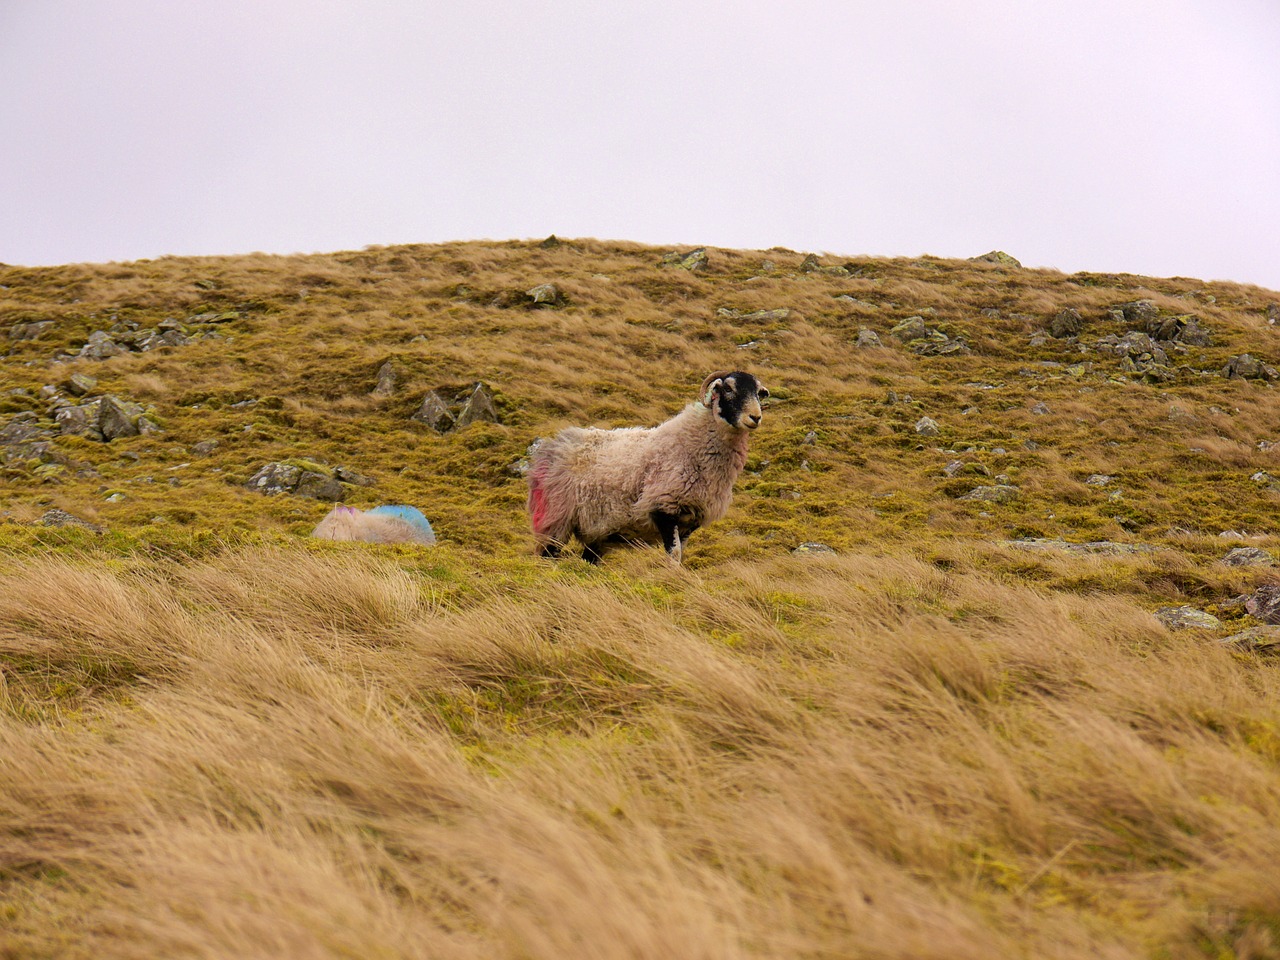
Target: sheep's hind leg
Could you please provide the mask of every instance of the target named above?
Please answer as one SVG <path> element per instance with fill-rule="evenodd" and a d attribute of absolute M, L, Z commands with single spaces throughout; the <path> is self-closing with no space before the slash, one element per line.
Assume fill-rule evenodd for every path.
<path fill-rule="evenodd" d="M 650 516 L 662 539 L 664 548 L 670 560 L 676 565 L 680 565 L 682 560 L 682 544 L 677 517 L 670 514 L 654 511 Z"/>
<path fill-rule="evenodd" d="M 596 542 L 584 542 L 582 557 L 588 563 L 594 565 L 598 565 L 602 559 L 603 547 L 603 540 Z"/>

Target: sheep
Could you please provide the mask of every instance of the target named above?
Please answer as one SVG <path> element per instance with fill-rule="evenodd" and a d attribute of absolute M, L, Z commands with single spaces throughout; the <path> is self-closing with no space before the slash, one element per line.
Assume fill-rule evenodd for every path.
<path fill-rule="evenodd" d="M 400 505 L 379 506 L 366 511 L 338 504 L 321 520 L 312 533 L 313 537 L 338 541 L 357 541 L 382 544 L 408 543 L 431 547 L 437 541 L 428 519 L 415 507 Z"/>
<path fill-rule="evenodd" d="M 681 564 L 684 544 L 695 529 L 722 518 L 730 505 L 733 484 L 746 463 L 749 434 L 762 422 L 761 400 L 770 394 L 752 374 L 739 371 L 714 373 L 705 380 L 695 402 L 659 426 L 607 429 L 571 427 L 540 443 L 532 455 L 528 476 L 528 504 L 538 557 L 556 558 L 574 535 L 583 543 L 583 558 L 591 564 L 599 563 L 605 543 L 623 541 L 661 542 L 671 563 Z"/>

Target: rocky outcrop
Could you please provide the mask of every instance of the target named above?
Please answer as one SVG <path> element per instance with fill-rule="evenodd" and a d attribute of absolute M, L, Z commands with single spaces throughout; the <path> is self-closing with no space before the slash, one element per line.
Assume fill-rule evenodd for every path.
<path fill-rule="evenodd" d="M 325 466 L 309 461 L 284 461 L 266 464 L 253 474 L 246 485 L 251 490 L 269 495 L 290 494 L 326 501 L 337 502 L 345 497 L 345 487 Z"/>
<path fill-rule="evenodd" d="M 443 395 L 457 388 L 438 388 L 427 393 L 417 411 L 410 418 L 421 423 L 438 433 L 446 433 L 481 421 L 499 423 L 500 419 L 492 390 L 487 384 L 477 381 L 465 390 L 454 394 L 451 401 L 446 400 Z"/>
<path fill-rule="evenodd" d="M 690 272 L 702 272 L 706 270 L 709 264 L 709 259 L 705 248 L 698 248 L 686 253 L 672 252 L 663 256 L 659 265 L 665 267 L 673 267 L 686 270 Z"/>

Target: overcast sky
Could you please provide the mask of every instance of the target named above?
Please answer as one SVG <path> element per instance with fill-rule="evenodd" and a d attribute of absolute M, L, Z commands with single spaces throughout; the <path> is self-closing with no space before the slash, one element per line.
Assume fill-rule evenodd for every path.
<path fill-rule="evenodd" d="M 680 0 L 304 0 L 0 0 L 0 263 L 47 264 L 193 254 L 332 251 L 406 242 L 590 236 L 664 245 L 791 249 L 839 254 L 971 256 L 1002 248 L 1029 266 L 1245 281 L 1280 290 L 1280 3 L 1275 0 Z"/>

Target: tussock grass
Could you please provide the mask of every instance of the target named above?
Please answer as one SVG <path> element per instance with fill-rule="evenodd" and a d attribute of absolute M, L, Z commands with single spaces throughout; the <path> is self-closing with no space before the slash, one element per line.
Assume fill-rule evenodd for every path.
<path fill-rule="evenodd" d="M 1170 957 L 1280 956 L 1280 676 L 1273 661 L 1216 642 L 1252 621 L 1236 600 L 1275 573 L 1221 564 L 1229 530 L 1276 549 L 1277 390 L 1202 374 L 1244 351 L 1277 365 L 1267 290 L 1194 280 L 1024 270 L 946 259 L 821 258 L 850 274 L 799 272 L 802 252 L 712 250 L 705 274 L 658 266 L 662 249 L 592 240 L 396 246 L 308 257 L 169 258 L 126 264 L 0 269 L 0 326 L 53 320 L 37 340 L 6 340 L 0 426 L 24 411 L 48 417 L 40 389 L 85 372 L 106 392 L 147 404 L 164 433 L 102 443 L 57 437 L 58 467 L 15 456 L 0 469 L 0 955 L 19 957 Z M 680 409 L 708 371 L 752 369 L 773 392 L 728 518 L 695 536 L 678 570 L 651 551 L 616 551 L 601 568 L 532 559 L 518 462 L 531 441 L 569 424 L 654 424 Z M 248 492 L 243 482 L 273 459 L 345 467 L 373 481 L 346 491 L 350 504 L 413 503 L 429 515 L 442 543 L 432 550 L 306 540 L 329 504 Z M 1147 384 L 1090 346 L 1124 329 L 1107 310 L 1140 297 L 1201 320 L 1214 342 L 1174 354 L 1175 378 Z M 229 312 L 208 340 L 100 361 L 52 362 L 100 329 Z M 458 393 L 479 379 L 492 386 L 502 421 L 440 436 L 408 419 L 429 389 Z M 918 357 L 888 332 L 910 315 L 971 344 L 970 354 Z M 1136 542 L 1144 553 L 1082 556 L 1008 545 L 1021 537 Z M 1167 632 L 1150 611 L 1188 602 L 1224 618 L 1217 631 Z M 1060 308 L 1079 309 L 1086 329 L 1076 341 L 1041 336 Z M 554 281 L 567 303 L 528 310 L 510 295 Z M 105 533 L 35 523 L 52 506 L 106 527 Z M 1017 485 L 1011 503 L 958 500 L 975 485 Z M 786 318 L 746 322 L 720 310 L 790 310 Z M 390 398 L 370 395 L 387 360 L 398 376 Z M 883 348 L 856 347 L 862 327 L 880 334 Z M 940 424 L 937 438 L 915 432 L 924 415 Z M 791 555 L 816 540 L 837 554 Z"/>
<path fill-rule="evenodd" d="M 713 576 L 692 571 L 569 572 L 531 563 L 520 577 L 445 599 L 376 553 L 247 548 L 181 566 L 142 560 L 92 576 L 70 559 L 4 571 L 3 595 L 32 597 L 29 615 L 4 608 L 4 651 L 39 651 L 54 671 L 89 655 L 134 666 L 122 689 L 82 691 L 74 709 L 48 713 L 47 693 L 9 679 L 0 716 L 0 883 L 9 950 L 22 955 L 443 955 L 450 956 L 677 955 L 1134 956 L 1273 944 L 1277 903 L 1268 868 L 1280 836 L 1280 740 L 1276 733 L 1277 674 L 1268 666 L 1162 629 L 1125 599 L 1052 593 L 899 556 L 728 563 Z M 53 583 L 115 599 L 60 622 L 39 600 Z M 121 615 L 120 603 L 165 633 L 138 652 L 145 628 Z M 468 561 L 445 549 L 436 562 L 463 573 Z"/>

